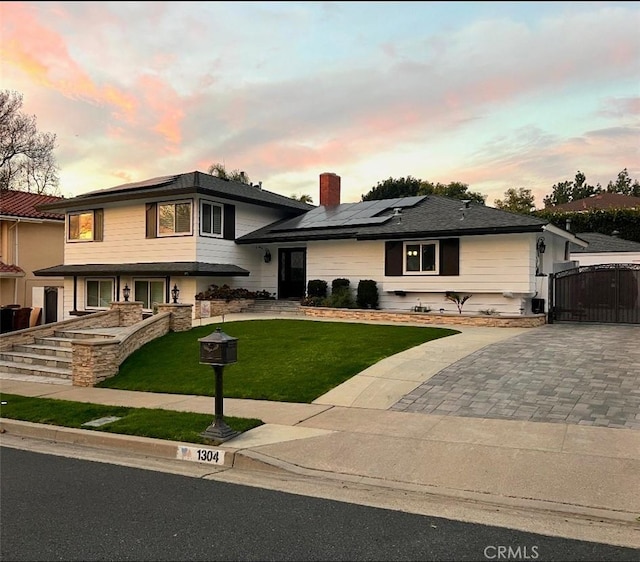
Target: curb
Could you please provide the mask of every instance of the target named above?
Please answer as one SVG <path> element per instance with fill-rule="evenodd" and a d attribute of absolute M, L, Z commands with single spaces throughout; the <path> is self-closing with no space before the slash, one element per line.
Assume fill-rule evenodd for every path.
<path fill-rule="evenodd" d="M 184 460 L 194 462 L 203 467 L 208 466 L 230 469 L 234 469 L 336 481 L 424 495 L 431 497 L 484 506 L 493 509 L 508 509 L 585 521 L 595 521 L 599 523 L 638 529 L 637 514 L 574 504 L 567 504 L 536 499 L 494 495 L 468 490 L 460 490 L 371 477 L 309 469 L 248 449 L 239 449 L 221 446 L 205 445 L 110 433 L 92 430 L 71 428 L 0 418 L 0 433 L 19 437 L 120 451 L 169 460 Z M 223 462 L 213 463 L 184 457 L 184 450 L 222 453 Z"/>

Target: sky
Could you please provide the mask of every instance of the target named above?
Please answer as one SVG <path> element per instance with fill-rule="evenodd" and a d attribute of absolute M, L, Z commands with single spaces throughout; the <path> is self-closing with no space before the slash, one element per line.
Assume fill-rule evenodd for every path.
<path fill-rule="evenodd" d="M 538 209 L 555 184 L 573 180 L 579 170 L 591 185 L 605 186 L 626 168 L 631 178 L 640 180 L 640 2 L 4 2 L 0 2 L 0 87 L 23 95 L 23 113 L 36 116 L 38 131 L 56 134 L 54 155 L 60 168 L 60 193 L 66 197 L 161 176 L 208 170 L 212 164 L 223 164 L 227 171 L 245 171 L 251 182 L 286 197 L 308 195 L 319 204 L 319 174 L 330 171 L 340 176 L 342 203 L 355 202 L 387 178 L 414 178 L 435 183 L 461 182 L 484 195 L 490 207 L 511 188 L 531 189 Z"/>

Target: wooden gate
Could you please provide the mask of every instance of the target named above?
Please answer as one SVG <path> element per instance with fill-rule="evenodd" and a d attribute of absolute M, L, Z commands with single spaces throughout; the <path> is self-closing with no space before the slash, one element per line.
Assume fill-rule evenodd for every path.
<path fill-rule="evenodd" d="M 640 324 L 640 264 L 601 264 L 603 265 L 584 266 L 552 274 L 549 282 L 550 323 L 556 321 Z"/>

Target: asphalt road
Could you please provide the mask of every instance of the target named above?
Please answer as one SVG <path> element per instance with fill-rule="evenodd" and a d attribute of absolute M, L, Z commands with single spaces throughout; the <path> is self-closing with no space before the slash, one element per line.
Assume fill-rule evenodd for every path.
<path fill-rule="evenodd" d="M 589 561 L 640 560 L 639 550 L 536 534 L 342 502 L 175 474 L 2 447 L 0 451 L 0 557 L 3 562 L 48 560 L 146 560 L 248 560 L 327 560 L 457 560 L 546 560 Z"/>

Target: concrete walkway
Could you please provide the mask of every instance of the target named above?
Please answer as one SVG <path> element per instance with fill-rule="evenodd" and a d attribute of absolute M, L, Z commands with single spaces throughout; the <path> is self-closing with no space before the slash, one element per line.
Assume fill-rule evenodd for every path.
<path fill-rule="evenodd" d="M 577 518 L 590 529 L 587 540 L 601 540 L 593 525 L 607 524 L 611 544 L 640 547 L 640 419 L 637 410 L 640 394 L 638 382 L 640 326 L 580 325 L 564 324 L 525 329 L 454 327 L 462 333 L 430 342 L 379 362 L 308 405 L 225 398 L 224 415 L 262 419 L 266 423 L 217 447 L 228 452 L 233 462 L 252 461 L 254 465 L 299 476 L 322 478 L 395 489 L 404 494 L 411 490 L 491 506 L 498 510 L 508 507 L 529 512 L 531 517 L 547 517 L 553 513 L 563 518 Z M 74 387 L 0 378 L 2 393 L 129 406 L 213 413 L 213 398 Z M 164 454 L 141 439 L 109 436 L 109 440 L 122 439 L 121 445 L 175 457 L 175 447 Z M 98 437 L 94 431 L 58 430 L 54 438 L 83 442 Z M 39 428 L 2 419 L 7 435 L 36 435 Z M 530 415 L 532 406 L 539 412 L 550 403 L 549 420 Z M 225 321 L 266 318 L 246 315 L 226 315 Z M 570 369 L 569 362 L 584 359 L 580 366 Z M 581 404 L 608 406 L 593 410 Z M 569 350 L 558 342 L 572 342 Z"/>

